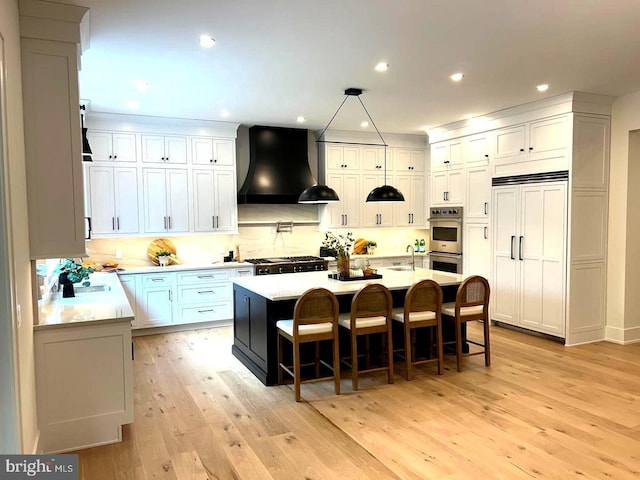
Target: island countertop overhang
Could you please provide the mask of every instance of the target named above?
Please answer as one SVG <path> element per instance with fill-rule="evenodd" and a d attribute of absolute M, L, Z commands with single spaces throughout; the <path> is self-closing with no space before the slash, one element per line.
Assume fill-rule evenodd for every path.
<path fill-rule="evenodd" d="M 378 273 L 382 274 L 383 278 L 366 280 L 342 281 L 328 278 L 328 272 L 310 272 L 291 274 L 257 276 L 249 277 L 238 277 L 233 279 L 233 283 L 272 301 L 279 301 L 297 299 L 307 290 L 311 288 L 325 288 L 337 295 L 344 295 L 353 294 L 368 283 L 381 283 L 391 290 L 405 290 L 415 283 L 425 279 L 431 279 L 437 282 L 441 287 L 459 285 L 466 277 L 461 275 L 421 268 L 417 268 L 413 271 L 397 271 L 390 268 L 379 268 Z"/>

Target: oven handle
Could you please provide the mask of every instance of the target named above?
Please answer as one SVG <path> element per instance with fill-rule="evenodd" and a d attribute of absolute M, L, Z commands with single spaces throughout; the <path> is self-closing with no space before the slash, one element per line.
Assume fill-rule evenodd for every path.
<path fill-rule="evenodd" d="M 461 223 L 463 218 L 459 217 L 448 218 L 436 217 L 430 217 L 428 220 L 431 222 L 436 222 L 440 221 L 444 223 L 449 222 L 454 222 Z"/>
<path fill-rule="evenodd" d="M 431 251 L 430 253 L 429 251 L 430 258 L 438 257 L 450 259 L 455 259 L 457 260 L 462 258 L 462 254 L 449 253 L 443 252 Z"/>

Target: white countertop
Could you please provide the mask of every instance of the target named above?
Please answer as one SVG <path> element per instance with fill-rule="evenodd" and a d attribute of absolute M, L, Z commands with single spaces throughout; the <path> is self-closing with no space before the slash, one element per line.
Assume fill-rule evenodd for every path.
<path fill-rule="evenodd" d="M 116 274 L 112 273 L 101 273 L 97 272 L 90 275 L 91 286 L 105 285 L 108 289 L 97 292 L 77 292 L 75 297 L 63 298 L 61 291 L 51 295 L 50 299 L 40 301 L 38 323 L 33 330 L 90 325 L 134 320 L 134 314 Z"/>
<path fill-rule="evenodd" d="M 118 275 L 125 275 L 141 273 L 155 273 L 179 271 L 199 270 L 220 269 L 227 269 L 248 267 L 253 268 L 253 264 L 245 262 L 218 262 L 216 263 L 210 263 L 176 264 L 163 267 L 154 265 L 142 266 L 124 266 L 122 269 L 118 268 Z"/>
<path fill-rule="evenodd" d="M 425 279 L 431 279 L 437 282 L 440 286 L 459 285 L 466 277 L 462 275 L 420 268 L 416 268 L 415 271 L 396 271 L 389 268 L 379 268 L 378 273 L 382 275 L 383 279 L 344 281 L 329 279 L 327 272 L 313 272 L 233 278 L 234 283 L 270 300 L 277 301 L 299 298 L 307 289 L 321 287 L 326 288 L 337 295 L 355 293 L 367 283 L 381 283 L 391 290 L 407 289 L 416 282 Z"/>

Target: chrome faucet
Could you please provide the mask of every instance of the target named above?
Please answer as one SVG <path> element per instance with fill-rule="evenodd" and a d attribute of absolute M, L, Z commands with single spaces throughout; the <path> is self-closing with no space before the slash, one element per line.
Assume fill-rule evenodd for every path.
<path fill-rule="evenodd" d="M 405 251 L 408 252 L 410 251 L 412 253 L 412 257 L 411 262 L 412 271 L 415 271 L 415 252 L 414 247 L 410 244 L 406 247 Z"/>

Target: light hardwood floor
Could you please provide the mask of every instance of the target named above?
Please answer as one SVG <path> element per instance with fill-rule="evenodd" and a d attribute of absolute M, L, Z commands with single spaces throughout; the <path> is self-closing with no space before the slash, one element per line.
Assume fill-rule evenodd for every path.
<path fill-rule="evenodd" d="M 139 479 L 315 479 L 474 479 L 478 478 L 539 479 L 640 479 L 640 345 L 621 346 L 605 342 L 568 348 L 555 342 L 497 327 L 491 329 L 492 366 L 485 369 L 482 355 L 465 359 L 463 373 L 455 372 L 455 357 L 446 356 L 444 376 L 436 376 L 433 366 L 416 367 L 414 380 L 406 383 L 399 363 L 394 384 L 387 384 L 383 375 L 363 377 L 359 392 L 352 392 L 348 372 L 343 372 L 342 395 L 334 396 L 331 382 L 302 386 L 302 395 L 308 402 L 295 403 L 291 386 L 265 387 L 230 354 L 232 329 L 221 328 L 135 338 L 135 423 L 125 427 L 123 443 L 79 451 L 82 480 Z"/>

